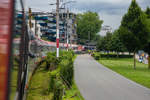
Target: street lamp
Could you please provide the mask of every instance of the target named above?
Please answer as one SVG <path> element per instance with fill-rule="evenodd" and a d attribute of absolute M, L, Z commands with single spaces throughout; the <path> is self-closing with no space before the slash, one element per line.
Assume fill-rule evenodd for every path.
<path fill-rule="evenodd" d="M 67 4 L 71 3 L 75 3 L 77 1 L 72 1 L 74 0 L 62 3 L 60 8 L 62 8 L 62 6 L 65 6 Z M 66 7 L 64 7 L 64 8 L 65 8 Z"/>

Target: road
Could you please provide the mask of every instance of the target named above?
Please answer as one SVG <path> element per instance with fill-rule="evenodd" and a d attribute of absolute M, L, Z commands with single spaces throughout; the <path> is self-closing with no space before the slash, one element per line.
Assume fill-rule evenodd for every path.
<path fill-rule="evenodd" d="M 88 55 L 79 55 L 75 61 L 74 66 L 75 64 L 75 80 L 80 91 L 85 100 L 150 100 L 150 89 L 149 89 L 134 82 L 120 75 L 105 67 L 97 62 L 91 57 Z"/>

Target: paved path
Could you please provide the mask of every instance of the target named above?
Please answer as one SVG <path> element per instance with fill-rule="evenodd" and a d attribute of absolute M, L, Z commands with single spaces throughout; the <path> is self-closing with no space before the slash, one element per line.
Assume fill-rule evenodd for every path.
<path fill-rule="evenodd" d="M 88 55 L 79 55 L 75 61 L 75 79 L 79 89 L 85 100 L 150 100 L 150 89 L 148 89 L 134 82 L 129 80 L 118 74 L 103 66 L 97 62 L 91 57 Z"/>

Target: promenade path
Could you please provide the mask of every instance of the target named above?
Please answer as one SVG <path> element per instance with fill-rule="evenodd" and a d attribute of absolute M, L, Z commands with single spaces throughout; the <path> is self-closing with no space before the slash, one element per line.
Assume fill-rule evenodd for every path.
<path fill-rule="evenodd" d="M 85 54 L 86 55 L 79 55 L 75 61 L 74 66 L 75 64 L 75 80 L 80 91 L 85 100 L 150 100 L 150 89 L 149 89 L 134 82 L 116 73 L 100 64 L 96 61 L 90 56 Z"/>

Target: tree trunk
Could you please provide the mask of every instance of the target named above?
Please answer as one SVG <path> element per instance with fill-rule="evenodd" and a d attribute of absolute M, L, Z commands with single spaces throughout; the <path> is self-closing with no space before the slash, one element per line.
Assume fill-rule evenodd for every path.
<path fill-rule="evenodd" d="M 107 60 L 109 57 L 109 51 L 107 51 Z"/>
<path fill-rule="evenodd" d="M 117 51 L 117 58 L 119 58 L 119 53 Z"/>
<path fill-rule="evenodd" d="M 134 51 L 134 69 L 136 69 L 136 53 Z"/>
<path fill-rule="evenodd" d="M 150 69 L 150 54 L 148 57 L 148 69 Z"/>
<path fill-rule="evenodd" d="M 129 54 L 130 55 L 131 55 L 130 51 Z"/>

